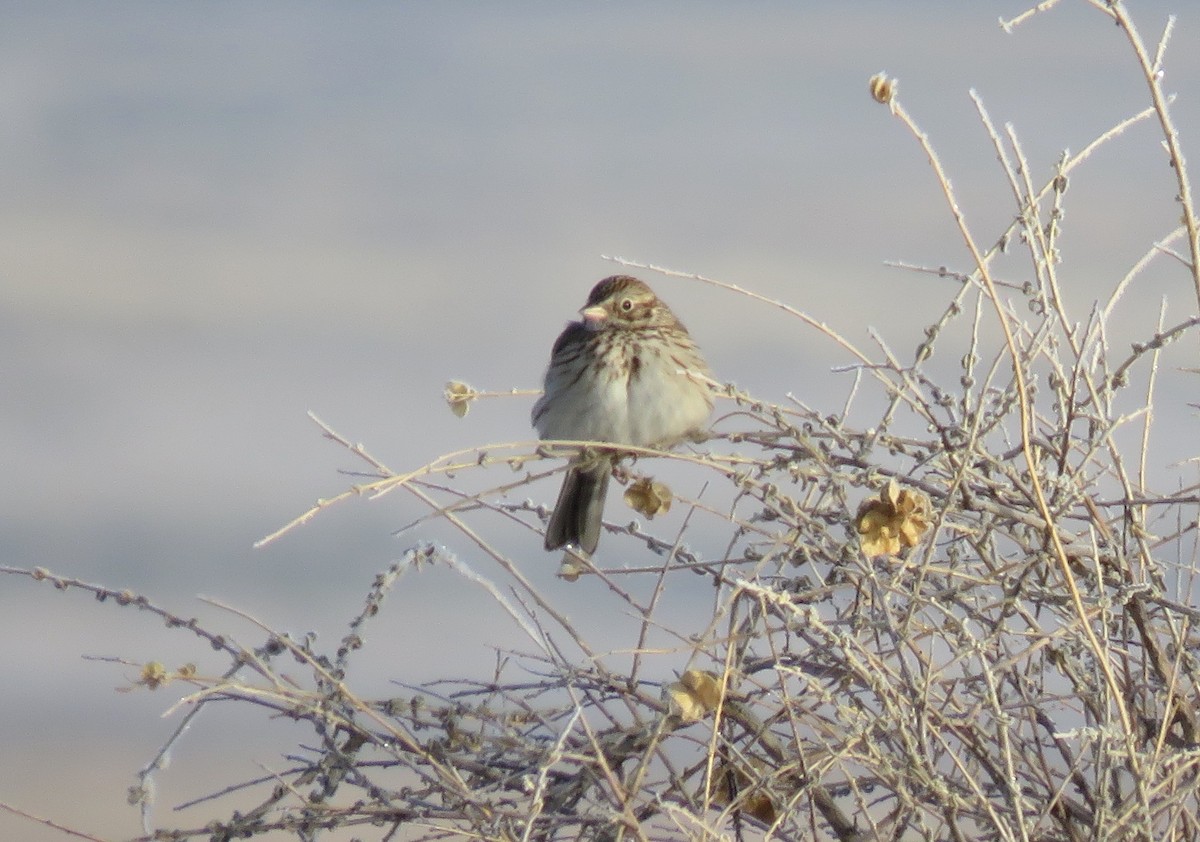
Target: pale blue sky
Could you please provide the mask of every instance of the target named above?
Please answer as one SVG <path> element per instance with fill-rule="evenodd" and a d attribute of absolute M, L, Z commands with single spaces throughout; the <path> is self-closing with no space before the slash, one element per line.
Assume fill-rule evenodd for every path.
<path fill-rule="evenodd" d="M 876 2 L 752 3 L 8 3 L 0 12 L 0 393 L 4 393 L 3 561 L 142 591 L 177 610 L 247 633 L 247 627 L 194 600 L 199 593 L 233 603 L 282 628 L 337 636 L 376 572 L 408 546 L 388 533 L 420 511 L 399 497 L 348 505 L 257 553 L 249 544 L 346 482 L 335 470 L 354 466 L 305 419 L 309 409 L 398 469 L 471 444 L 530 438 L 527 399 L 489 403 L 456 422 L 439 401 L 443 381 L 456 376 L 488 389 L 537 388 L 552 340 L 597 279 L 620 269 L 599 256 L 612 254 L 712 276 L 788 301 L 866 346 L 869 325 L 908 355 L 948 294 L 947 282 L 885 268 L 885 259 L 970 268 L 918 146 L 867 92 L 867 78 L 882 69 L 900 78 L 900 96 L 940 149 L 980 240 L 991 242 L 1014 210 L 967 91 L 977 88 L 998 125 L 1012 121 L 1040 180 L 1063 148 L 1077 149 L 1148 101 L 1122 34 L 1084 2 L 1067 1 L 1007 36 L 995 22 L 1029 3 Z M 3 764 L 0 799 L 119 838 L 138 832 L 123 791 L 168 727 L 157 719 L 170 697 L 112 693 L 127 671 L 78 659 L 81 654 L 190 660 L 197 646 L 134 613 L 9 577 L 0 588 Z M 1073 179 L 1067 202 L 1066 293 L 1081 318 L 1174 223 L 1173 186 L 1153 125 L 1145 123 L 1107 147 Z M 830 343 L 777 312 L 694 282 L 646 275 L 700 339 L 717 374 L 776 401 L 789 391 L 836 410 L 848 384 L 829 368 L 848 362 Z M 485 664 L 480 626 L 446 619 L 461 583 L 432 574 L 374 633 L 437 629 L 442 646 Z M 1184 8 L 1166 64 L 1186 148 L 1200 159 L 1200 21 Z M 1163 294 L 1181 314 L 1196 305 L 1184 273 L 1163 262 L 1129 300 L 1120 326 L 1148 337 Z M 163 781 L 165 806 L 221 781 L 217 748 L 183 748 Z M 1152 46 L 1176 3 L 1131 3 Z M 380 678 L 428 678 L 437 664 L 381 665 Z M 0 812 L 0 838 L 53 838 Z M 205 733 L 208 742 L 244 727 L 236 719 Z M 271 761 L 285 743 L 266 743 L 254 760 Z"/>

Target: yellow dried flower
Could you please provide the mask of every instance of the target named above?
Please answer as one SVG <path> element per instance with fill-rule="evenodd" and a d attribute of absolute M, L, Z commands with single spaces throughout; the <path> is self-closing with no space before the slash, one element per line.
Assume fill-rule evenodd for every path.
<path fill-rule="evenodd" d="M 886 73 L 880 73 L 873 75 L 869 81 L 869 89 L 872 96 L 876 101 L 882 104 L 890 104 L 894 97 L 898 88 L 898 80 L 888 77 Z"/>
<path fill-rule="evenodd" d="M 751 762 L 754 770 L 753 778 L 746 772 L 730 763 L 723 763 L 714 770 L 712 797 L 714 803 L 721 806 L 728 806 L 736 801 L 740 809 L 766 824 L 773 824 L 778 816 L 775 806 L 769 796 L 758 790 L 754 781 L 762 781 L 766 772 L 766 765 L 755 757 Z"/>
<path fill-rule="evenodd" d="M 564 553 L 556 575 L 561 579 L 568 582 L 576 582 L 582 574 L 588 572 L 589 566 L 586 558 L 573 549 L 567 549 Z"/>
<path fill-rule="evenodd" d="M 924 494 L 911 489 L 901 489 L 893 478 L 877 498 L 869 498 L 860 505 L 856 518 L 856 526 L 863 552 L 869 557 L 898 554 L 902 549 L 916 546 L 929 527 L 930 502 Z"/>
<path fill-rule="evenodd" d="M 664 688 L 664 698 L 668 703 L 671 713 L 686 723 L 698 721 L 708 713 L 716 710 L 721 703 L 722 695 L 722 684 L 720 675 L 708 670 L 688 670 L 681 676 L 679 681 L 671 683 Z"/>
<path fill-rule="evenodd" d="M 152 661 L 142 665 L 137 679 L 131 682 L 129 687 L 118 687 L 117 692 L 131 692 L 135 686 L 143 686 L 151 690 L 156 690 L 177 679 L 185 680 L 194 678 L 197 673 L 197 667 L 190 663 L 185 664 L 175 671 L 168 671 L 162 662 Z"/>
<path fill-rule="evenodd" d="M 642 477 L 631 484 L 624 493 L 624 501 L 631 508 L 650 519 L 656 515 L 666 513 L 670 508 L 672 500 L 672 493 L 669 487 L 663 483 L 655 481 L 648 477 Z"/>
<path fill-rule="evenodd" d="M 163 664 L 159 662 L 153 661 L 143 665 L 138 682 L 137 683 L 145 686 L 152 690 L 157 689 L 169 680 L 169 676 Z"/>
<path fill-rule="evenodd" d="M 479 394 L 471 387 L 462 381 L 448 381 L 444 388 L 444 398 L 452 411 L 457 417 L 462 418 L 468 413 L 470 402 Z"/>

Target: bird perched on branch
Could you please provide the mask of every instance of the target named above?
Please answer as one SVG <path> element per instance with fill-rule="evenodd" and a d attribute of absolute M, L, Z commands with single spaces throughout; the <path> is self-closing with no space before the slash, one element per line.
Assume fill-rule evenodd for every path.
<path fill-rule="evenodd" d="M 644 282 L 630 276 L 615 275 L 597 283 L 580 312 L 581 320 L 569 323 L 554 344 L 544 383 L 544 393 L 532 409 L 532 422 L 542 439 L 665 448 L 702 434 L 713 405 L 709 369 L 684 326 Z M 545 546 L 548 551 L 564 547 L 589 556 L 598 544 L 607 486 L 618 455 L 612 450 L 591 451 L 586 448 L 573 456 L 546 530 Z"/>

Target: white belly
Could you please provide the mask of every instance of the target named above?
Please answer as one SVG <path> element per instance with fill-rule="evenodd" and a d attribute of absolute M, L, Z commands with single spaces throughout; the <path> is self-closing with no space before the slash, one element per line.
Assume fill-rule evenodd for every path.
<path fill-rule="evenodd" d="M 707 387 L 687 376 L 674 356 L 649 350 L 640 341 L 636 367 L 631 365 L 632 345 L 623 341 L 620 348 L 623 358 L 620 373 L 596 379 L 594 371 L 567 384 L 547 382 L 547 393 L 556 396 L 552 403 L 543 396 L 533 410 L 541 438 L 623 443 L 638 446 L 669 446 L 703 428 L 711 410 L 712 400 Z"/>

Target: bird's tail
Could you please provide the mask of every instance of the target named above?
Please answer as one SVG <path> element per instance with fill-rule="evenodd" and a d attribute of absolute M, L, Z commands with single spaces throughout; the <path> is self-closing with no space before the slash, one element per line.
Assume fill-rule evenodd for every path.
<path fill-rule="evenodd" d="M 612 465 L 610 459 L 602 458 L 572 464 L 568 469 L 553 512 L 546 529 L 545 546 L 546 550 L 555 550 L 569 544 L 589 555 L 595 550 L 600 536 L 602 517 Z"/>

